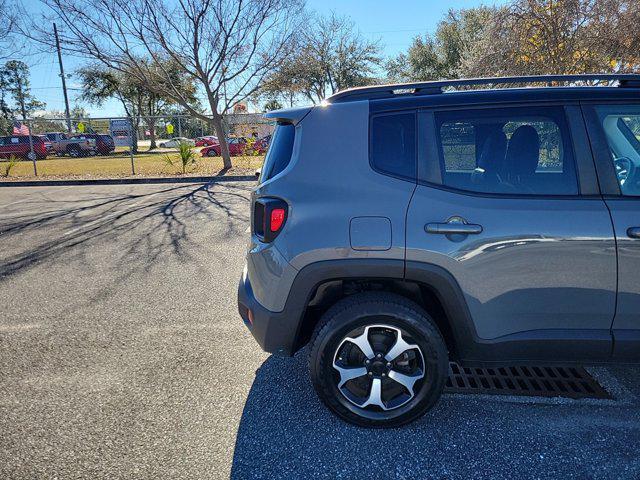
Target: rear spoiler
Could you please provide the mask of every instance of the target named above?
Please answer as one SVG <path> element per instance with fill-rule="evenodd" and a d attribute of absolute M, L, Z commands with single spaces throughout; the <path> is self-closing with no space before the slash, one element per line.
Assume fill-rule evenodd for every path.
<path fill-rule="evenodd" d="M 271 120 L 274 120 L 280 123 L 290 123 L 296 125 L 311 111 L 313 107 L 301 107 L 297 108 L 294 108 L 277 110 L 265 113 L 264 117 Z"/>

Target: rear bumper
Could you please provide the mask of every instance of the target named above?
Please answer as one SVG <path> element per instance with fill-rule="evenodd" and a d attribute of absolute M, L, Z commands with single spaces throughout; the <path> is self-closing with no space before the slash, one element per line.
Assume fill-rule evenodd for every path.
<path fill-rule="evenodd" d="M 300 318 L 299 311 L 287 313 L 287 309 L 281 312 L 272 312 L 261 305 L 255 297 L 246 271 L 241 277 L 238 288 L 238 311 L 243 321 L 257 342 L 264 351 L 280 356 L 291 356 L 295 351 L 295 342 Z"/>

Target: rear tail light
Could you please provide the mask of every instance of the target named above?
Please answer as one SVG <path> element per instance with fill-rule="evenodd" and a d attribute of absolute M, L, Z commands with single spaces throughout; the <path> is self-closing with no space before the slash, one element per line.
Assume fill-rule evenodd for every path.
<path fill-rule="evenodd" d="M 284 223 L 285 217 L 285 208 L 276 208 L 271 211 L 270 217 L 270 221 L 269 230 L 272 232 L 278 232 L 281 228 Z"/>
<path fill-rule="evenodd" d="M 287 203 L 280 199 L 270 198 L 259 198 L 254 202 L 253 217 L 253 227 L 254 233 L 258 236 L 260 240 L 266 243 L 272 242 L 279 234 L 283 229 L 287 219 L 288 213 L 288 207 Z"/>

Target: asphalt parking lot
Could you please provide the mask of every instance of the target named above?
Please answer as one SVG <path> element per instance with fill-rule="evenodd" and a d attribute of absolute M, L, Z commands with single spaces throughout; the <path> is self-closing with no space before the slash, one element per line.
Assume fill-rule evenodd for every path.
<path fill-rule="evenodd" d="M 0 478 L 359 478 L 640 478 L 640 368 L 599 368 L 592 371 L 614 396 L 614 400 L 540 400 L 520 398 L 448 395 L 424 419 L 404 428 L 386 431 L 361 429 L 342 423 L 319 404 L 307 377 L 305 350 L 292 359 L 274 358 L 260 351 L 238 317 L 235 302 L 236 284 L 243 267 L 251 183 L 223 183 L 215 185 L 189 184 L 51 187 L 7 187 L 0 190 Z"/>

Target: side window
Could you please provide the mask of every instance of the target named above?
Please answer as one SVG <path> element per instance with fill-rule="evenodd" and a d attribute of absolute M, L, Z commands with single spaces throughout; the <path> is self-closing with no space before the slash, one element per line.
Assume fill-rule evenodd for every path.
<path fill-rule="evenodd" d="M 266 181 L 282 172 L 290 163 L 293 151 L 293 147 L 295 136 L 295 126 L 291 124 L 277 124 L 271 143 L 266 154 L 260 177 L 260 183 Z"/>
<path fill-rule="evenodd" d="M 640 196 L 640 106 L 611 105 L 607 106 L 596 107 L 599 119 L 606 137 L 617 178 L 622 194 L 626 196 Z"/>
<path fill-rule="evenodd" d="M 562 109 L 552 107 L 472 110 L 435 113 L 443 185 L 453 188 L 481 193 L 520 195 L 578 195 L 578 186 L 572 145 Z"/>
<path fill-rule="evenodd" d="M 413 113 L 383 114 L 372 117 L 370 127 L 370 162 L 373 168 L 379 172 L 414 180 L 416 176 L 416 115 Z"/>

